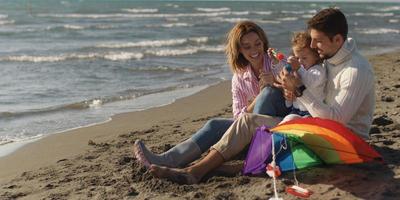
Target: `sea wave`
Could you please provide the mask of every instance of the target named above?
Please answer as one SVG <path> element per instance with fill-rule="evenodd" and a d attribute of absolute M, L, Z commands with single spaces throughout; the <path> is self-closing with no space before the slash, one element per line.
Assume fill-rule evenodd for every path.
<path fill-rule="evenodd" d="M 194 26 L 194 24 L 182 23 L 168 23 L 164 24 L 156 24 L 146 25 L 146 27 L 151 28 L 156 27 L 154 28 L 161 27 L 169 28 L 176 27 L 189 27 Z"/>
<path fill-rule="evenodd" d="M 13 20 L 0 20 L 0 25 L 4 25 L 13 24 L 16 22 Z"/>
<path fill-rule="evenodd" d="M 282 21 L 294 21 L 298 20 L 298 17 L 283 17 L 285 18 L 280 18 L 277 20 Z"/>
<path fill-rule="evenodd" d="M 195 37 L 191 38 L 180 38 L 176 39 L 160 40 L 147 40 L 135 42 L 121 43 L 108 43 L 96 45 L 95 47 L 100 48 L 123 48 L 144 47 L 153 47 L 172 46 L 181 45 L 192 41 L 193 42 L 202 43 L 207 42 L 208 38 L 206 37 Z"/>
<path fill-rule="evenodd" d="M 120 60 L 136 59 L 139 60 L 145 56 L 141 53 L 125 52 L 109 52 L 105 53 L 96 53 L 76 54 L 76 53 L 64 55 L 42 56 L 23 55 L 11 56 L 0 57 L 0 61 L 19 62 L 32 62 L 36 63 L 45 62 L 58 62 L 67 60 L 78 59 L 93 59 L 98 58 L 115 61 Z"/>
<path fill-rule="evenodd" d="M 363 13 L 357 12 L 352 15 L 357 16 L 367 16 L 382 17 L 387 17 L 394 16 L 394 13 Z"/>
<path fill-rule="evenodd" d="M 178 49 L 168 49 L 152 50 L 148 50 L 147 49 L 146 54 L 149 54 L 159 56 L 173 56 L 188 55 L 197 53 L 202 51 L 209 52 L 222 52 L 224 51 L 224 47 L 223 45 L 211 46 L 207 46 L 203 45 L 205 46 L 197 46 L 189 47 Z"/>
<path fill-rule="evenodd" d="M 84 28 L 84 26 L 77 25 L 73 25 L 67 24 L 62 26 L 66 29 L 79 30 L 85 29 Z"/>
<path fill-rule="evenodd" d="M 97 97 L 90 99 L 64 104 L 41 108 L 32 109 L 20 111 L 8 112 L 0 112 L 0 120 L 13 120 L 19 118 L 37 116 L 59 112 L 72 111 L 76 110 L 77 111 L 86 109 L 97 108 L 107 104 L 122 101 L 131 100 L 142 96 L 147 95 L 169 91 L 171 91 L 182 88 L 179 85 L 177 86 L 171 86 L 162 88 L 150 89 L 129 89 L 117 92 L 111 96 Z"/>
<path fill-rule="evenodd" d="M 195 10 L 205 12 L 219 12 L 226 11 L 230 11 L 231 9 L 226 7 L 222 7 L 220 8 L 195 8 Z"/>
<path fill-rule="evenodd" d="M 94 25 L 88 25 L 82 26 L 84 25 L 65 24 L 67 25 L 57 26 L 50 26 L 46 27 L 46 30 L 64 30 L 62 29 L 69 30 L 76 30 L 93 29 L 111 29 L 116 27 L 113 25 L 98 24 Z M 37 31 L 41 31 L 39 30 L 34 30 Z"/>
<path fill-rule="evenodd" d="M 399 11 L 400 10 L 400 6 L 392 6 L 388 7 L 384 7 L 386 8 L 377 9 L 380 11 L 386 12 L 391 11 Z"/>
<path fill-rule="evenodd" d="M 357 29 L 356 31 L 363 34 L 389 34 L 393 33 L 398 34 L 400 33 L 400 30 L 398 29 L 381 28 L 376 28 L 378 29 Z"/>
<path fill-rule="evenodd" d="M 64 18 L 73 18 L 92 19 L 113 18 L 167 18 L 188 17 L 211 17 L 229 15 L 245 15 L 249 13 L 250 12 L 247 11 L 243 12 L 222 12 L 200 13 L 186 13 L 164 14 L 131 14 L 125 14 L 121 13 L 109 14 L 78 14 L 74 13 L 70 14 L 37 14 L 37 17 L 43 17 Z"/>
<path fill-rule="evenodd" d="M 223 22 L 236 23 L 242 21 L 246 21 L 250 19 L 248 18 L 228 18 L 217 17 L 209 19 L 212 21 L 219 22 Z"/>
<path fill-rule="evenodd" d="M 133 13 L 154 13 L 158 12 L 158 9 L 136 9 L 133 8 L 129 9 L 122 9 L 122 11 Z"/>
<path fill-rule="evenodd" d="M 131 59 L 139 60 L 146 56 L 160 56 L 162 57 L 167 56 L 171 56 L 188 55 L 193 54 L 204 51 L 207 52 L 224 52 L 224 46 L 222 45 L 212 46 L 202 45 L 200 46 L 191 46 L 183 48 L 167 49 L 161 49 L 147 50 L 143 53 L 144 52 L 136 52 L 116 51 L 97 53 L 86 53 L 78 54 L 76 53 L 60 55 L 41 56 L 25 55 L 14 55 L 10 56 L 0 57 L 0 61 L 13 62 L 31 62 L 35 63 L 48 62 L 59 62 L 67 60 L 80 59 L 102 59 L 114 61 L 133 60 Z M 199 38 L 196 42 L 200 42 L 205 39 Z"/>
<path fill-rule="evenodd" d="M 39 138 L 43 136 L 43 134 L 39 134 L 34 136 L 23 136 L 23 133 L 16 136 L 4 135 L 2 135 L 0 137 L 0 146 L 15 142 L 20 142 L 32 140 Z"/>
<path fill-rule="evenodd" d="M 271 15 L 272 13 L 272 11 L 255 11 L 251 13 L 253 13 L 259 15 Z"/>
<path fill-rule="evenodd" d="M 398 23 L 400 21 L 397 19 L 389 19 L 389 23 Z"/>
<path fill-rule="evenodd" d="M 8 15 L 0 14 L 0 19 L 4 19 L 8 18 Z"/>
<path fill-rule="evenodd" d="M 154 67 L 146 67 L 132 68 L 128 69 L 133 71 L 148 72 L 183 72 L 185 73 L 199 71 L 201 70 L 198 68 L 193 68 L 179 67 L 161 66 L 156 66 Z"/>

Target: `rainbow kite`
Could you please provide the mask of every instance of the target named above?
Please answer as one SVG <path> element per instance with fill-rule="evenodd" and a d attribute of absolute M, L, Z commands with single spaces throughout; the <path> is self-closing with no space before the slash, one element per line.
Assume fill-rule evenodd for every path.
<path fill-rule="evenodd" d="M 272 156 L 272 144 L 274 144 L 274 152 L 276 156 L 276 164 L 282 172 L 305 168 L 323 164 L 349 164 L 376 161 L 384 162 L 382 157 L 369 145 L 365 141 L 338 122 L 332 120 L 308 117 L 310 118 L 304 118 L 296 119 L 277 126 L 269 130 L 265 127 L 258 128 L 253 138 L 245 163 L 243 174 L 257 174 L 264 170 L 267 163 L 271 162 Z"/>

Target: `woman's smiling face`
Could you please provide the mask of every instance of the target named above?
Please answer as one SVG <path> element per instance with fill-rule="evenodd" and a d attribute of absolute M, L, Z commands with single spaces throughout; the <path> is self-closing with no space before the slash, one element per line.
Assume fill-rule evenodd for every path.
<path fill-rule="evenodd" d="M 264 45 L 258 34 L 254 32 L 250 32 L 242 36 L 241 40 L 240 41 L 240 52 L 245 58 L 245 59 L 251 63 L 257 63 L 261 61 L 262 61 L 263 57 L 264 49 Z"/>

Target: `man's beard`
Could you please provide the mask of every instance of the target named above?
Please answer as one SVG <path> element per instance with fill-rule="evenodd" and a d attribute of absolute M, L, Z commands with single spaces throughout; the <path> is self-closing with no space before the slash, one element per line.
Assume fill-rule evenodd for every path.
<path fill-rule="evenodd" d="M 319 57 L 324 60 L 327 59 L 331 59 L 329 58 L 333 57 L 333 55 L 323 54 L 319 53 Z"/>

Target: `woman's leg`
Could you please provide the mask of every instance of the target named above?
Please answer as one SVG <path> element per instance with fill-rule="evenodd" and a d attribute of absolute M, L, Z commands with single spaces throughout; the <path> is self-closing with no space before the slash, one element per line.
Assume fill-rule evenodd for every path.
<path fill-rule="evenodd" d="M 134 148 L 134 152 L 137 159 L 144 165 L 148 167 L 152 164 L 163 166 L 172 167 L 181 167 L 185 166 L 200 157 L 202 153 L 206 151 L 219 140 L 233 122 L 233 119 L 221 119 L 214 119 L 210 120 L 198 131 L 189 139 L 183 142 L 178 144 L 166 152 L 159 154 L 155 154 L 146 148 L 142 141 L 139 140 L 135 141 Z"/>
<path fill-rule="evenodd" d="M 235 156 L 249 144 L 256 128 L 261 125 L 267 125 L 272 127 L 279 123 L 281 119 L 263 115 L 245 114 L 233 123 L 232 125 L 218 142 L 213 146 L 208 155 L 198 162 L 193 165 L 183 169 L 170 168 L 153 165 L 151 166 L 150 171 L 155 177 L 168 179 L 172 181 L 180 183 L 193 184 L 199 182 L 203 176 L 212 170 L 220 166 L 223 162 L 228 160 Z"/>
<path fill-rule="evenodd" d="M 266 87 L 262 90 L 257 98 L 253 113 L 267 115 L 277 117 L 284 117 L 288 114 L 290 110 L 286 107 L 285 102 L 282 91 L 280 89 L 273 87 L 267 86 L 269 87 Z"/>

